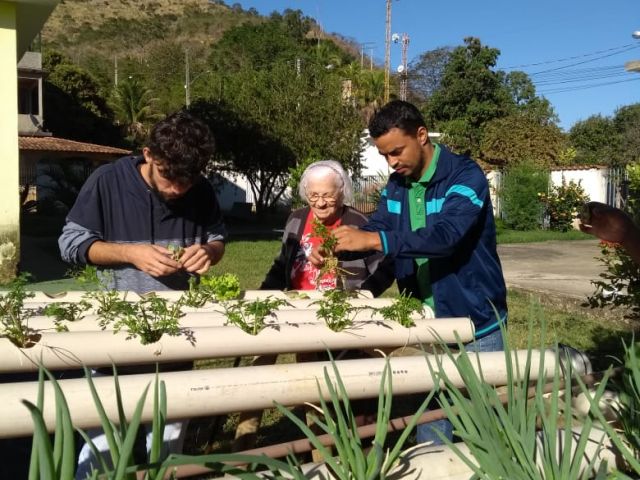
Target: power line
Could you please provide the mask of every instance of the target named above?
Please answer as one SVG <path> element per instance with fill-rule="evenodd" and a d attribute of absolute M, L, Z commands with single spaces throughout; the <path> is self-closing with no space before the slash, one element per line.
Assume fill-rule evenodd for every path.
<path fill-rule="evenodd" d="M 587 63 L 610 57 L 622 53 L 639 48 L 640 45 L 635 45 L 629 48 L 605 55 L 600 56 L 595 58 L 574 63 L 563 66 L 541 71 L 528 74 L 529 76 L 533 76 L 555 71 L 570 67 Z"/>
<path fill-rule="evenodd" d="M 576 81 L 586 81 L 595 79 L 616 77 L 630 75 L 623 67 L 613 69 L 586 71 L 575 71 L 567 72 L 563 75 L 558 75 L 540 78 L 531 81 L 535 85 L 546 85 L 558 83 L 564 83 Z"/>
<path fill-rule="evenodd" d="M 597 84 L 578 86 L 562 88 L 551 89 L 547 91 L 538 92 L 539 94 L 546 95 L 566 92 L 570 92 L 611 85 L 623 83 L 639 81 L 640 78 L 634 78 L 630 79 L 610 82 L 605 82 Z"/>
<path fill-rule="evenodd" d="M 537 66 L 568 61 L 609 52 L 616 50 L 622 49 L 636 45 L 637 44 L 628 44 L 620 46 L 585 54 L 583 54 L 569 57 L 538 62 L 537 63 L 523 64 L 505 67 L 501 69 L 505 70 L 510 70 L 518 68 L 532 67 Z"/>

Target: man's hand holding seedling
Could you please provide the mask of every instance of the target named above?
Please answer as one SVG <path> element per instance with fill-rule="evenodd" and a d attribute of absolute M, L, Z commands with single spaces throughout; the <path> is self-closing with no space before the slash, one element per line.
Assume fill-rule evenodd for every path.
<path fill-rule="evenodd" d="M 336 252 L 347 251 L 359 252 L 370 251 L 381 251 L 383 250 L 379 234 L 376 232 L 368 232 L 349 226 L 340 226 L 334 231 L 334 235 L 337 241 Z"/>
<path fill-rule="evenodd" d="M 205 274 L 211 266 L 211 265 L 216 263 L 222 255 L 224 251 L 224 245 L 220 242 L 214 242 L 216 243 L 203 245 L 197 244 L 184 248 L 182 255 L 179 260 L 183 269 L 190 273 Z M 220 243 L 220 247 L 216 246 Z"/>

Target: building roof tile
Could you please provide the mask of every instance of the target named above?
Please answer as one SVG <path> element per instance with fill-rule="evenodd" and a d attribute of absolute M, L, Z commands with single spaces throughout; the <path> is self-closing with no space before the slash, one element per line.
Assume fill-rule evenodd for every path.
<path fill-rule="evenodd" d="M 19 138 L 19 149 L 30 151 L 52 151 L 59 152 L 84 153 L 114 155 L 129 155 L 131 151 L 119 148 L 76 141 L 48 136 L 21 136 Z"/>

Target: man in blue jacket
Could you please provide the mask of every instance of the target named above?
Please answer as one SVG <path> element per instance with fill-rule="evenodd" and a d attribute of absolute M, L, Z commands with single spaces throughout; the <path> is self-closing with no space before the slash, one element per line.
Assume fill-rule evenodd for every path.
<path fill-rule="evenodd" d="M 434 309 L 437 317 L 469 317 L 475 325 L 475 341 L 467 345 L 467 350 L 484 351 L 503 351 L 503 341 L 499 324 L 507 319 L 506 289 L 496 246 L 496 233 L 488 183 L 482 169 L 470 158 L 454 154 L 441 145 L 431 143 L 423 117 L 415 106 L 403 101 L 392 101 L 379 110 L 369 124 L 369 131 L 378 149 L 393 170 L 376 211 L 367 225 L 359 230 L 348 226 L 339 227 L 334 234 L 338 240 L 336 251 L 381 251 L 394 259 L 396 279 L 400 290 L 420 299 Z M 440 441 L 431 431 L 431 427 L 442 429 L 450 436 L 451 424 L 434 422 L 418 428 L 418 441 Z"/>

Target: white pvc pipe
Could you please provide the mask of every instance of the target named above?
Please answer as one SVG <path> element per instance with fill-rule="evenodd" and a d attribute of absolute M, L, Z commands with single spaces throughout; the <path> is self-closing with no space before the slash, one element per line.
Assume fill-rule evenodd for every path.
<path fill-rule="evenodd" d="M 438 343 L 438 335 L 443 342 L 454 343 L 456 333 L 466 342 L 473 338 L 473 325 L 468 319 L 460 318 L 444 322 L 440 320 L 418 320 L 415 327 L 405 328 L 394 322 L 355 322 L 352 327 L 341 332 L 335 332 L 322 324 L 280 324 L 266 328 L 257 335 L 251 335 L 234 326 L 191 329 L 192 342 L 184 335 L 176 337 L 164 335 L 159 342 L 142 346 L 137 338 L 128 340 L 126 331 L 115 334 L 111 331 L 93 332 L 45 333 L 33 348 L 20 349 L 4 338 L 0 339 L 0 372 L 35 371 L 39 361 L 50 370 L 81 368 L 82 364 L 93 367 L 108 366 L 114 363 L 121 365 L 143 364 L 236 356 L 322 351 L 333 349 L 393 348 L 424 343 Z"/>
<path fill-rule="evenodd" d="M 313 290 L 299 290 L 285 292 L 280 290 L 246 290 L 241 292 L 240 298 L 247 300 L 262 299 L 269 297 L 290 300 L 297 300 L 302 299 L 317 300 L 323 298 L 324 292 Z M 50 303 L 55 302 L 77 302 L 83 299 L 87 292 L 83 290 L 73 290 L 55 293 L 47 293 L 40 291 L 33 291 L 34 297 L 24 300 L 28 302 Z M 164 290 L 160 291 L 151 292 L 141 295 L 135 292 L 119 291 L 121 298 L 125 297 L 132 301 L 136 301 L 146 295 L 154 295 L 168 300 L 175 301 L 185 292 L 181 290 Z M 373 298 L 371 292 L 366 290 L 358 290 L 356 294 L 356 298 Z"/>
<path fill-rule="evenodd" d="M 55 294 L 51 294 L 40 291 L 34 291 L 34 297 L 26 298 L 24 302 L 26 308 L 32 304 L 46 304 L 58 302 L 78 302 L 85 299 L 84 297 L 87 293 L 87 291 L 72 291 L 60 292 Z M 124 300 L 136 301 L 140 299 L 140 297 L 137 293 L 129 291 L 118 291 L 119 297 Z"/>
<path fill-rule="evenodd" d="M 436 446 L 423 445 L 415 448 L 400 458 L 398 466 L 391 471 L 387 478 L 391 480 L 425 479 L 432 480 L 467 480 L 473 476 L 473 470 L 449 447 L 444 445 Z M 614 472 L 617 460 L 615 448 L 603 430 L 593 429 L 589 433 L 589 438 L 586 444 L 585 451 L 581 458 L 581 469 L 575 478 L 581 478 L 589 466 L 590 461 L 595 458 L 593 468 L 597 471 L 604 462 L 606 462 L 605 472 Z M 333 480 L 324 463 L 310 463 L 300 466 L 305 478 L 316 480 Z M 573 428 L 571 448 L 567 448 L 563 430 L 557 430 L 557 452 L 561 452 L 565 455 L 574 456 L 577 444 L 583 435 L 581 428 Z M 539 468 L 543 467 L 543 434 L 538 431 L 537 436 L 535 457 Z M 461 442 L 454 444 L 456 448 L 476 465 L 477 463 L 466 444 Z M 225 474 L 224 479 L 237 479 L 238 477 Z M 272 478 L 267 475 L 259 475 L 260 478 Z M 282 478 L 291 478 L 286 474 Z"/>
<path fill-rule="evenodd" d="M 203 308 L 185 314 L 179 321 L 180 325 L 187 328 L 216 327 L 226 325 L 228 321 L 223 309 L 219 304 L 208 308 Z M 322 319 L 317 318 L 317 308 L 303 309 L 274 310 L 274 315 L 267 318 L 265 322 L 276 324 L 323 323 Z M 91 314 L 85 316 L 81 319 L 73 322 L 61 322 L 70 332 L 91 331 L 99 331 L 104 330 L 100 327 L 98 316 Z M 55 331 L 56 326 L 53 317 L 47 316 L 35 316 L 28 319 L 29 327 L 39 332 Z M 356 321 L 370 321 L 377 322 L 385 320 L 380 314 L 365 307 L 351 317 Z M 422 313 L 411 313 L 410 318 L 414 320 L 433 319 L 434 315 L 432 310 L 425 306 Z M 105 330 L 113 330 L 113 325 L 107 325 Z M 437 321 L 447 321 L 448 319 L 442 318 Z"/>
<path fill-rule="evenodd" d="M 310 362 L 299 364 L 285 364 L 163 373 L 158 375 L 166 384 L 168 403 L 167 419 L 176 419 L 225 414 L 232 412 L 257 410 L 272 407 L 274 401 L 289 406 L 318 401 L 318 380 L 324 398 L 328 397 L 324 381 L 324 369 L 334 378 L 330 362 Z M 2 410 L 0 417 L 0 437 L 13 437 L 31 434 L 33 430 L 29 412 L 20 401 L 24 399 L 37 403 L 38 382 L 0 384 L 0 403 Z M 385 359 L 372 359 L 336 361 L 336 363 L 350 400 L 377 397 Z M 393 377 L 392 388 L 394 396 L 431 391 L 435 384 L 427 365 L 428 361 L 435 365 L 435 356 L 393 357 L 389 359 Z M 85 379 L 59 380 L 67 400 L 75 427 L 84 428 L 98 426 L 100 422 Z M 492 385 L 504 385 L 508 379 L 504 352 L 487 352 L 469 356 L 477 371 L 480 361 L 485 382 Z M 125 414 L 130 418 L 143 389 L 156 378 L 154 374 L 119 376 Z M 111 420 L 117 422 L 118 416 L 113 379 L 108 376 L 93 379 L 99 395 Z M 538 379 L 539 363 L 544 358 L 544 374 L 549 379 L 553 374 L 556 358 L 555 353 L 532 351 L 530 377 L 532 381 Z M 45 421 L 50 430 L 54 429 L 55 415 L 53 390 L 47 381 L 45 388 Z M 452 359 L 443 357 L 442 367 L 454 384 L 462 388 L 463 384 Z M 152 418 L 153 401 L 149 395 L 145 405 L 142 421 L 148 421 Z M 517 357 L 521 375 L 529 352 L 513 351 L 512 356 Z"/>
<path fill-rule="evenodd" d="M 346 300 L 350 305 L 357 308 L 380 308 L 392 305 L 396 300 L 392 298 L 378 298 L 374 299 L 356 298 Z M 300 310 L 318 309 L 317 300 L 305 299 L 307 300 L 286 300 L 287 303 L 278 307 L 278 311 L 295 309 Z M 201 307 L 194 307 L 184 306 L 181 308 L 184 313 L 194 313 L 215 312 L 222 311 L 224 307 L 219 303 L 207 303 Z M 62 301 L 54 301 L 47 302 L 33 301 L 24 301 L 24 308 L 34 311 L 38 311 L 49 305 L 62 302 L 69 303 Z M 431 308 L 427 306 L 423 306 L 424 314 L 425 318 L 434 318 L 435 316 Z M 95 313 L 97 305 L 97 301 L 87 300 L 93 307 L 84 313 L 88 315 Z M 139 301 L 136 294 L 134 299 L 131 294 L 126 298 L 130 301 Z M 224 303 L 231 305 L 238 302 L 233 299 Z M 176 301 L 171 298 L 170 301 Z"/>

